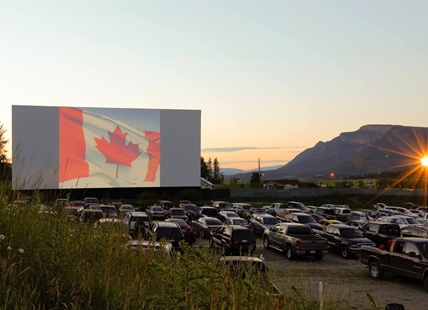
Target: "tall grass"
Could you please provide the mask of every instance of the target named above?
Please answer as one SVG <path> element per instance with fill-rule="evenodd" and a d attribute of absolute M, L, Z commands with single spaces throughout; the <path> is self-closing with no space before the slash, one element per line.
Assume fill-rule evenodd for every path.
<path fill-rule="evenodd" d="M 179 309 L 319 309 L 319 303 L 314 300 L 301 287 L 289 287 L 284 290 L 286 299 L 284 304 L 280 304 L 277 299 L 266 293 L 266 289 L 260 282 L 256 274 L 235 277 L 226 269 L 218 265 L 218 257 L 209 249 L 201 247 L 191 249 L 185 246 L 183 254 L 170 257 L 160 252 L 152 251 L 132 251 L 125 246 L 127 241 L 121 227 L 109 227 L 97 228 L 91 225 L 81 225 L 67 221 L 63 211 L 39 213 L 37 209 L 29 206 L 14 208 L 7 207 L 7 203 L 19 196 L 0 183 L 0 309 Z M 343 303 L 337 304 L 334 296 L 324 302 L 324 310 L 335 309 L 343 310 Z M 267 273 L 269 279 L 275 282 L 274 271 Z M 33 197 L 33 201 L 42 201 L 44 197 Z"/>

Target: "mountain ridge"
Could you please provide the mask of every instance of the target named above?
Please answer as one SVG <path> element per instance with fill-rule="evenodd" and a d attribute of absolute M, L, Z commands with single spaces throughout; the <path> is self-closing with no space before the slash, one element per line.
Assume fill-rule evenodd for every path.
<path fill-rule="evenodd" d="M 292 160 L 279 168 L 264 172 L 264 179 L 280 179 L 284 178 L 301 179 L 322 179 L 329 178 L 332 173 L 337 179 L 353 175 L 361 175 L 388 170 L 397 170 L 409 168 L 418 164 L 418 160 L 427 149 L 428 137 L 428 128 L 422 127 L 395 125 L 367 124 L 352 132 L 344 132 L 327 142 L 320 141 L 314 146 L 303 151 Z M 232 175 L 244 181 L 248 181 L 252 173 L 245 172 Z"/>

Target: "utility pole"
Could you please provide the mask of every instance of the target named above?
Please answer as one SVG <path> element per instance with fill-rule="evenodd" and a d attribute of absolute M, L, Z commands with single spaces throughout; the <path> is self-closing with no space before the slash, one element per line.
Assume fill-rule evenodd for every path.
<path fill-rule="evenodd" d="M 258 181 L 258 188 L 262 187 L 260 186 L 261 184 L 261 178 L 260 163 L 260 158 L 258 158 L 258 172 L 259 176 Z"/>

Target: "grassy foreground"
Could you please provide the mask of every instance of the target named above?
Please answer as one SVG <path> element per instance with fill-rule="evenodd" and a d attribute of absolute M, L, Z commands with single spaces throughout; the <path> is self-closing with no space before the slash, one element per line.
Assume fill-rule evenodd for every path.
<path fill-rule="evenodd" d="M 217 265 L 217 257 L 207 248 L 185 248 L 183 255 L 177 255 L 169 258 L 161 253 L 153 251 L 132 251 L 128 249 L 120 227 L 95 228 L 89 225 L 78 225 L 67 221 L 63 212 L 39 213 L 33 208 L 10 209 L 6 207 L 8 202 L 3 200 L 0 204 L 0 309 L 261 309 L 320 309 L 319 303 L 307 298 L 303 289 L 298 287 L 284 288 L 285 300 L 284 304 L 280 304 L 276 298 L 268 296 L 255 275 L 243 277 L 231 277 L 229 271 Z M 325 297 L 323 309 L 346 309 L 346 295 Z M 267 276 L 275 283 L 274 271 L 270 271 Z"/>

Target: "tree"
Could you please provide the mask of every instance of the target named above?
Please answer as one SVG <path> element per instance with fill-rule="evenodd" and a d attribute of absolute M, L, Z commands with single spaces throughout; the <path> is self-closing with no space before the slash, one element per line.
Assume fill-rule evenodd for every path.
<path fill-rule="evenodd" d="M 207 179 L 208 181 L 209 175 L 209 171 L 208 166 L 204 159 L 205 158 L 201 156 L 201 177 Z"/>
<path fill-rule="evenodd" d="M 260 183 L 261 178 L 260 173 L 256 172 L 253 172 L 250 179 L 250 187 L 253 188 L 259 188 L 261 185 L 261 181 Z"/>
<path fill-rule="evenodd" d="M 3 125 L 3 124 L 0 123 L 0 176 L 2 177 L 11 175 L 10 172 L 10 167 L 6 153 L 6 146 L 9 141 L 5 137 L 6 130 Z"/>
<path fill-rule="evenodd" d="M 213 180 L 213 173 L 212 162 L 211 157 L 210 157 L 207 162 L 207 167 L 208 171 L 207 180 L 213 183 L 214 183 Z"/>
<path fill-rule="evenodd" d="M 223 183 L 224 179 L 224 177 L 222 173 L 220 171 L 219 163 L 216 157 L 213 162 L 213 183 L 215 184 L 219 184 Z"/>

